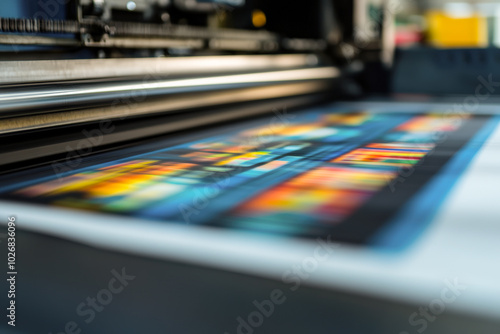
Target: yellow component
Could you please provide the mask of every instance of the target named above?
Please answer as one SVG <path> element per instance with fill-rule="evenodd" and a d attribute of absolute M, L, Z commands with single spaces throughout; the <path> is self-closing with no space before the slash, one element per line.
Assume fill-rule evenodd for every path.
<path fill-rule="evenodd" d="M 264 26 L 265 26 L 267 21 L 266 16 L 262 10 L 257 9 L 252 12 L 252 22 L 255 28 L 260 28 Z"/>
<path fill-rule="evenodd" d="M 488 44 L 488 38 L 487 19 L 475 13 L 473 16 L 462 18 L 455 18 L 438 11 L 427 12 L 428 30 L 429 43 L 435 46 L 448 48 L 459 47 L 486 47 Z"/>
<path fill-rule="evenodd" d="M 266 152 L 249 152 L 244 154 L 232 157 L 231 158 L 220 161 L 213 166 L 217 166 L 230 165 L 236 162 L 236 165 L 239 165 L 242 161 L 249 160 L 253 160 L 260 157 L 261 156 L 269 154 Z"/>
<path fill-rule="evenodd" d="M 359 125 L 363 123 L 374 116 L 363 112 L 358 113 L 346 114 L 329 114 L 323 117 L 322 120 L 329 124 L 354 126 Z"/>
<path fill-rule="evenodd" d="M 53 195 L 62 194 L 73 191 L 78 191 L 85 188 L 102 182 L 102 179 L 85 179 L 83 180 L 75 181 L 65 184 L 58 188 L 51 191 L 48 191 L 47 194 Z"/>
<path fill-rule="evenodd" d="M 100 183 L 86 189 L 87 194 L 92 197 L 109 197 L 114 196 L 125 195 L 134 191 L 137 189 L 136 185 L 134 184 L 114 183 L 108 182 L 106 183 Z"/>

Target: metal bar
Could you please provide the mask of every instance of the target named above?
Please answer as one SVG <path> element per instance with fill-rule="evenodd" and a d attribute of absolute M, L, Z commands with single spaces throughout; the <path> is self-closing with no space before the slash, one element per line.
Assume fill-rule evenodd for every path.
<path fill-rule="evenodd" d="M 16 35 L 0 34 L 0 44 L 13 45 L 40 45 L 63 46 L 81 46 L 81 42 L 79 40 L 72 38 L 58 38 L 41 36 L 25 35 Z"/>
<path fill-rule="evenodd" d="M 161 38 L 136 38 L 111 37 L 107 37 L 97 41 L 90 41 L 84 40 L 85 46 L 89 47 L 110 48 L 108 47 L 121 48 L 178 48 L 201 49 L 203 48 L 205 44 L 203 40 L 199 39 L 183 39 Z"/>
<path fill-rule="evenodd" d="M 58 110 L 100 104 L 124 100 L 142 100 L 153 97 L 189 93 L 212 92 L 240 88 L 260 87 L 269 85 L 337 78 L 341 72 L 335 67 L 312 68 L 230 75 L 172 80 L 143 80 L 138 82 L 126 83 L 85 84 L 32 90 L 0 93 L 0 115 L 8 116 L 38 113 L 43 111 Z"/>
<path fill-rule="evenodd" d="M 149 125 L 141 125 L 130 129 L 119 130 L 119 125 L 117 124 L 117 130 L 103 137 L 103 142 L 95 146 L 95 153 L 99 150 L 100 146 L 113 145 L 125 141 L 136 140 L 142 138 L 188 129 L 202 125 L 215 124 L 218 122 L 235 120 L 246 117 L 267 113 L 276 108 L 305 105 L 320 99 L 319 97 L 301 95 L 303 96 L 293 96 L 277 101 L 259 101 L 255 103 L 234 108 L 230 108 L 206 115 L 198 115 L 195 117 L 174 118 L 167 120 L 157 121 Z M 75 133 L 72 139 L 63 141 L 59 141 L 49 144 L 38 144 L 23 147 L 22 149 L 2 153 L 1 165 L 16 163 L 31 159 L 41 158 L 50 155 L 63 153 L 67 152 L 67 147 L 74 147 L 81 143 L 83 137 L 82 133 Z"/>
<path fill-rule="evenodd" d="M 23 61 L 0 61 L 0 84 L 7 84 L 60 81 L 128 77 L 135 76 L 152 77 L 192 75 L 206 75 L 214 73 L 247 72 L 278 70 L 318 65 L 320 61 L 316 55 L 310 54 L 297 54 L 293 55 L 256 55 L 234 56 L 211 56 L 156 58 L 108 59 L 47 60 Z"/>
<path fill-rule="evenodd" d="M 76 110 L 4 119 L 0 123 L 0 134 L 4 134 L 37 129 L 97 121 L 104 119 L 109 121 L 114 119 L 121 120 L 141 116 L 162 114 L 182 111 L 188 109 L 217 106 L 232 103 L 238 103 L 258 101 L 295 96 L 302 96 L 326 91 L 331 86 L 323 82 L 314 81 L 285 84 L 268 87 L 260 87 L 240 89 L 235 89 L 230 91 L 196 94 L 180 95 L 142 102 L 136 102 L 131 99 L 125 103 L 114 103 L 110 105 Z"/>

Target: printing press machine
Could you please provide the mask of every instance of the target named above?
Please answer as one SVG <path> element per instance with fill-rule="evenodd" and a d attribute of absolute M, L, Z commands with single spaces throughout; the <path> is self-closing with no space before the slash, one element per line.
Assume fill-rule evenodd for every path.
<path fill-rule="evenodd" d="M 376 33 L 368 39 L 356 38 L 362 1 L 315 0 L 307 2 L 244 0 L 43 0 L 7 2 L 0 5 L 0 250 L 5 274 L 0 289 L 5 314 L 0 333 L 441 333 L 497 333 L 500 327 L 499 242 L 500 131 L 499 127 L 500 49 L 479 49 L 395 48 L 389 1 L 383 1 Z"/>

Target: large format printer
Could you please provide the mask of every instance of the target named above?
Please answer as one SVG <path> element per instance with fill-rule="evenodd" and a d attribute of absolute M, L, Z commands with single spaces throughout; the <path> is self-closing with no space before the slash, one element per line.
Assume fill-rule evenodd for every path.
<path fill-rule="evenodd" d="M 0 3 L 0 246 L 5 278 L 0 285 L 4 311 L 1 333 L 497 333 L 500 325 L 500 290 L 498 286 L 500 154 L 498 52 L 497 48 L 398 48 L 395 42 L 394 1 L 170 0 L 43 0 Z"/>

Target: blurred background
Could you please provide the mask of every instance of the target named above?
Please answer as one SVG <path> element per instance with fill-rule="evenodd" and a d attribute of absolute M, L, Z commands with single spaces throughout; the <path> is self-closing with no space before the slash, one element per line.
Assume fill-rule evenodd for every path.
<path fill-rule="evenodd" d="M 479 48 L 500 46 L 500 2 L 493 0 L 470 0 L 466 1 L 430 0 L 417 1 L 413 0 L 357 0 L 356 21 L 356 39 L 360 41 L 366 41 L 379 38 L 381 24 L 384 16 L 389 16 L 394 29 L 393 36 L 395 44 L 399 47 L 408 47 L 429 46 L 441 48 L 466 47 L 475 47 Z"/>
<path fill-rule="evenodd" d="M 429 46 L 442 48 L 461 47 L 500 47 L 500 2 L 493 0 L 469 0 L 465 1 L 441 0 L 357 0 L 353 1 L 332 1 L 337 10 L 340 21 L 351 19 L 349 11 L 353 10 L 355 42 L 365 45 L 377 40 L 381 36 L 383 24 L 392 26 L 392 41 L 399 47 Z M 269 3 L 284 5 L 281 1 L 266 2 L 257 0 L 149 0 L 117 1 L 91 0 L 71 1 L 42 0 L 37 2 L 28 0 L 4 0 L 0 5 L 1 16 L 5 18 L 26 18 L 62 20 L 70 19 L 77 3 L 81 5 L 84 10 L 77 15 L 86 16 L 99 16 L 104 19 L 157 22 L 167 22 L 202 26 L 208 22 L 208 26 L 247 29 L 275 30 L 278 25 L 286 26 L 285 19 L 278 20 L 273 14 L 274 9 Z M 297 17 L 309 26 L 300 25 L 301 30 L 306 30 L 302 34 L 307 36 L 313 22 L 308 21 L 308 9 L 299 5 L 305 10 Z M 296 5 L 287 4 L 285 16 L 289 19 Z M 192 16 L 180 18 L 176 11 L 189 10 Z M 311 8 L 327 1 L 313 1 Z M 210 13 L 207 18 L 199 13 Z M 284 30 L 283 26 L 277 30 Z M 349 8 L 352 2 L 353 9 Z"/>

